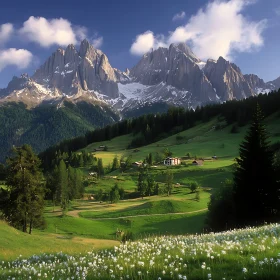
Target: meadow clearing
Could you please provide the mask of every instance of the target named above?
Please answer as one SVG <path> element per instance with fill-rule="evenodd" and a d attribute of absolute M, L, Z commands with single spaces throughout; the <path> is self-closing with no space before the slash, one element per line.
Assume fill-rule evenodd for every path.
<path fill-rule="evenodd" d="M 243 138 L 247 127 L 241 127 L 238 133 L 230 133 L 231 127 L 215 130 L 217 118 L 206 123 L 201 123 L 190 129 L 169 137 L 147 146 L 139 148 L 137 152 L 127 147 L 133 136 L 129 135 L 118 137 L 111 140 L 92 144 L 84 150 L 91 153 L 99 145 L 107 145 L 108 151 L 94 152 L 95 156 L 102 159 L 105 167 L 112 162 L 115 155 L 119 157 L 132 155 L 132 161 L 142 161 L 150 152 L 155 153 L 167 148 L 177 157 L 184 157 L 189 153 L 192 157 L 179 166 L 168 167 L 154 164 L 149 171 L 161 187 L 165 184 L 165 172 L 170 169 L 174 175 L 172 192 L 170 196 L 163 194 L 141 198 L 128 197 L 137 189 L 138 169 L 132 167 L 124 172 L 117 170 L 97 179 L 92 179 L 86 190 L 85 198 L 72 201 L 67 213 L 63 214 L 59 206 L 54 207 L 50 201 L 46 202 L 45 212 L 46 226 L 44 230 L 35 230 L 32 235 L 26 235 L 1 222 L 0 235 L 0 279 L 25 279 L 29 277 L 33 279 L 43 278 L 50 279 L 113 279 L 242 279 L 279 279 L 279 243 L 279 225 L 273 225 L 262 228 L 239 231 L 230 231 L 225 233 L 203 235 L 207 206 L 211 193 L 221 186 L 226 179 L 231 179 L 239 145 Z M 109 191 L 116 183 L 126 191 L 128 198 L 121 200 L 117 203 L 101 202 L 87 198 L 96 194 L 98 190 Z M 271 142 L 280 141 L 279 116 L 271 116 L 266 120 L 267 128 L 271 135 Z M 120 238 L 115 234 L 119 230 L 132 233 L 135 242 L 120 245 Z M 190 191 L 189 183 L 195 181 L 199 184 L 199 199 Z M 203 166 L 192 165 L 193 158 L 204 158 Z M 82 168 L 86 177 L 90 168 Z M 218 159 L 213 159 L 214 154 Z"/>
<path fill-rule="evenodd" d="M 29 258 L 20 257 L 13 261 L 0 261 L 0 279 L 155 279 L 159 280 L 168 279 L 219 279 L 223 280 L 230 279 L 240 280 L 247 279 L 278 280 L 280 273 L 280 225 L 274 224 L 258 228 L 249 228 L 241 230 L 235 230 L 214 234 L 194 235 L 160 236 L 150 237 L 134 242 L 128 242 L 115 247 L 110 250 L 102 250 L 98 252 L 89 251 L 83 254 L 74 255 L 63 253 L 34 255 Z"/>

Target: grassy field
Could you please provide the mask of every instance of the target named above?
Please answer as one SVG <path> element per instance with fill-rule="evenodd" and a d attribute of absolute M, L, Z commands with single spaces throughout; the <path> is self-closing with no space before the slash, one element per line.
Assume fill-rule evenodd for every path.
<path fill-rule="evenodd" d="M 52 253 L 56 253 L 62 251 L 65 253 L 74 254 L 85 252 L 89 250 L 95 250 L 114 247 L 112 246 L 119 244 L 119 242 L 111 240 L 99 240 L 78 236 L 64 235 L 52 233 L 51 234 L 39 232 L 37 229 L 32 235 L 26 234 L 13 228 L 9 226 L 4 222 L 0 220 L 0 260 L 13 260 L 21 255 L 24 257 L 29 257 L 35 254 Z"/>
<path fill-rule="evenodd" d="M 213 189 L 220 187 L 224 180 L 232 178 L 235 160 L 238 155 L 238 147 L 244 136 L 247 127 L 240 128 L 239 133 L 230 133 L 231 127 L 226 127 L 221 130 L 217 130 L 213 128 L 218 123 L 217 118 L 205 123 L 201 123 L 190 129 L 179 133 L 180 137 L 174 135 L 155 143 L 139 148 L 138 152 L 126 148 L 132 139 L 132 135 L 121 136 L 108 141 L 91 144 L 84 150 L 91 152 L 102 144 L 108 146 L 108 151 L 94 152 L 96 157 L 103 159 L 104 166 L 112 163 L 114 156 L 132 156 L 132 161 L 141 161 L 150 153 L 162 152 L 165 148 L 171 150 L 174 156 L 182 157 L 189 153 L 194 157 L 207 159 L 202 166 L 193 166 L 191 163 L 193 159 L 186 161 L 184 165 L 169 167 L 158 165 L 151 168 L 148 172 L 154 176 L 156 182 L 163 186 L 165 181 L 165 173 L 170 168 L 174 176 L 174 186 L 171 196 L 162 195 L 133 199 L 123 200 L 116 204 L 102 203 L 85 199 L 90 195 L 94 195 L 100 189 L 107 192 L 117 183 L 120 187 L 124 188 L 127 194 L 135 191 L 137 187 L 138 169 L 133 167 L 123 173 L 118 170 L 114 171 L 99 179 L 93 179 L 86 189 L 86 194 L 84 199 L 73 201 L 67 214 L 63 216 L 59 206 L 53 208 L 51 204 L 47 204 L 45 211 L 47 226 L 44 230 L 35 230 L 33 235 L 26 235 L 10 227 L 2 222 L 0 226 L 0 259 L 12 259 L 20 254 L 26 257 L 35 254 L 61 252 L 73 254 L 89 250 L 110 247 L 119 243 L 116 239 L 116 230 L 130 231 L 135 239 L 162 234 L 189 234 L 202 233 L 207 210 L 207 204 Z M 279 116 L 273 115 L 266 120 L 267 128 L 271 135 L 271 142 L 280 141 L 280 133 Z M 196 200 L 195 194 L 190 192 L 188 184 L 193 181 L 197 181 L 200 186 L 200 201 Z M 84 175 L 88 173 L 88 168 L 83 168 Z M 217 156 L 217 160 L 212 159 L 213 154 Z M 203 279 L 198 277 L 193 279 Z"/>
<path fill-rule="evenodd" d="M 140 238 L 148 234 L 160 234 L 169 232 L 173 234 L 192 233 L 200 233 L 203 229 L 207 205 L 210 193 L 207 189 L 202 189 L 200 193 L 200 201 L 195 200 L 195 194 L 190 192 L 189 188 L 183 187 L 179 187 L 174 190 L 173 195 L 169 197 L 165 196 L 154 196 L 136 199 L 132 199 L 121 201 L 117 204 L 103 203 L 85 200 L 77 201 L 71 205 L 71 210 L 64 217 L 58 207 L 54 209 L 50 206 L 46 208 L 46 218 L 48 226 L 45 232 L 65 235 L 82 236 L 92 238 L 115 239 L 117 230 L 129 231 L 133 233 L 134 238 Z"/>
<path fill-rule="evenodd" d="M 167 236 L 158 236 L 148 237 L 136 242 L 129 242 L 116 247 L 112 250 L 105 250 L 76 255 L 56 254 L 45 254 L 28 258 L 18 258 L 16 263 L 5 261 L 0 263 L 0 279 L 71 279 L 71 277 L 78 279 L 184 279 L 192 280 L 221 279 L 229 279 L 242 280 L 246 279 L 267 280 L 279 280 L 280 270 L 279 261 L 280 241 L 280 226 L 276 224 L 263 227 L 229 231 L 215 234 Z M 175 223 L 183 224 L 183 220 L 169 221 L 168 228 Z"/>

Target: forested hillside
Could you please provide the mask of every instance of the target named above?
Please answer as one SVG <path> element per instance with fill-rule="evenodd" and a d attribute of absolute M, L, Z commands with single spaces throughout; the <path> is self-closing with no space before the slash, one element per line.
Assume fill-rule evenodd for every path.
<path fill-rule="evenodd" d="M 85 102 L 81 102 L 76 104 L 66 102 L 60 107 L 52 105 L 42 105 L 30 110 L 22 103 L 9 103 L 0 107 L 0 161 L 4 161 L 6 156 L 8 155 L 13 145 L 18 146 L 25 144 L 30 144 L 37 153 L 41 152 L 49 147 L 58 143 L 63 140 L 83 135 L 88 131 L 92 131 L 98 127 L 103 127 L 116 121 L 120 118 L 111 109 L 90 104 Z"/>
<path fill-rule="evenodd" d="M 55 156 L 58 151 L 62 153 L 69 153 L 83 148 L 92 143 L 109 140 L 115 137 L 132 133 L 133 137 L 127 148 L 134 148 L 143 146 L 155 142 L 182 131 L 190 128 L 201 122 L 208 122 L 212 117 L 217 117 L 219 122 L 214 129 L 221 129 L 223 126 L 232 125 L 232 133 L 236 132 L 238 128 L 246 125 L 251 119 L 253 111 L 257 103 L 259 103 L 266 117 L 274 113 L 279 111 L 280 97 L 280 90 L 265 94 L 261 94 L 257 96 L 238 101 L 231 101 L 221 104 L 208 105 L 204 107 L 199 107 L 194 110 L 189 110 L 182 108 L 170 108 L 167 113 L 159 114 L 151 114 L 145 115 L 132 119 L 125 119 L 122 121 L 88 133 L 84 136 L 73 139 L 67 140 L 55 146 L 48 149 L 40 155 L 44 163 L 45 168 L 50 167 Z"/>

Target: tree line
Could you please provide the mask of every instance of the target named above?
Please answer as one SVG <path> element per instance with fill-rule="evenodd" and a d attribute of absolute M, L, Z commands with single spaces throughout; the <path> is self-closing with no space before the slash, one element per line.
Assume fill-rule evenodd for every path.
<path fill-rule="evenodd" d="M 69 154 L 83 148 L 92 143 L 109 140 L 115 137 L 128 134 L 133 134 L 133 139 L 127 148 L 134 148 L 149 144 L 192 127 L 198 122 L 205 122 L 214 117 L 218 117 L 225 120 L 226 124 L 235 126 L 232 131 L 233 132 L 239 127 L 248 124 L 252 117 L 252 114 L 256 103 L 259 103 L 263 110 L 265 116 L 275 113 L 279 110 L 280 96 L 280 90 L 265 94 L 261 94 L 257 96 L 238 101 L 228 101 L 222 104 L 212 104 L 201 107 L 197 107 L 196 110 L 180 108 L 170 108 L 166 113 L 160 114 L 150 114 L 141 116 L 136 118 L 126 119 L 111 125 L 88 132 L 83 136 L 61 142 L 60 144 L 50 147 L 39 155 L 43 163 L 44 168 L 47 169 L 51 166 L 53 159 L 58 151 Z"/>

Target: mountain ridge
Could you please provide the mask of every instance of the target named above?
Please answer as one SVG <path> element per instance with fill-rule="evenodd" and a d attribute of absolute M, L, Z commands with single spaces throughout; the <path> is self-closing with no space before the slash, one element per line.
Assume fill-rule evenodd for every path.
<path fill-rule="evenodd" d="M 169 105 L 182 106 L 188 108 L 204 105 L 208 103 L 217 103 L 229 100 L 246 98 L 260 93 L 278 89 L 280 85 L 280 77 L 273 81 L 266 83 L 256 75 L 252 74 L 243 75 L 238 66 L 221 57 L 216 61 L 210 58 L 205 62 L 198 58 L 185 43 L 172 44 L 167 48 L 158 48 L 145 54 L 134 67 L 124 72 L 112 67 L 107 56 L 100 50 L 95 49 L 86 39 L 81 42 L 79 50 L 72 44 L 68 45 L 65 49 L 59 48 L 39 67 L 31 77 L 25 74 L 20 77 L 14 77 L 5 89 L 0 89 L 0 104 L 13 101 L 26 103 L 29 109 L 43 103 L 50 104 L 61 104 L 65 101 L 76 102 L 84 101 L 104 107 L 108 105 L 112 109 L 121 113 L 130 110 L 135 110 L 139 107 L 156 103 L 165 103 Z"/>

